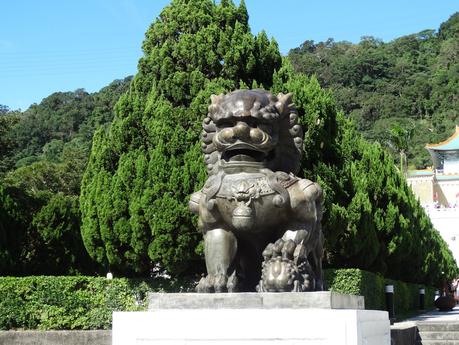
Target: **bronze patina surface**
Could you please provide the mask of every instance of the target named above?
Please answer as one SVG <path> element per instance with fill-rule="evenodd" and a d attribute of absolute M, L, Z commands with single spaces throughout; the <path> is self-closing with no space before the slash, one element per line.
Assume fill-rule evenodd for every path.
<path fill-rule="evenodd" d="M 204 242 L 207 276 L 203 277 L 197 287 L 197 292 L 227 292 L 246 291 L 275 292 L 323 290 L 322 266 L 323 236 L 320 223 L 322 216 L 322 191 L 318 184 L 295 176 L 298 172 L 302 150 L 302 129 L 298 123 L 298 115 L 292 101 L 291 94 L 275 96 L 265 90 L 239 90 L 225 95 L 213 96 L 208 115 L 203 121 L 202 146 L 209 175 L 203 189 L 193 194 L 190 200 L 190 210 L 199 216 L 198 225 L 204 236 Z"/>

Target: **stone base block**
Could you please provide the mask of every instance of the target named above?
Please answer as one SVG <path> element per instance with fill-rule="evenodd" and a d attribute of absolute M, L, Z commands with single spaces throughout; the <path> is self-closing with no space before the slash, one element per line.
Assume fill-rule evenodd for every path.
<path fill-rule="evenodd" d="M 112 341 L 111 330 L 79 330 L 41 331 L 21 330 L 19 331 L 0 331 L 0 345 L 82 345 L 80 344 L 88 345 L 109 345 Z"/>
<path fill-rule="evenodd" d="M 148 312 L 114 312 L 113 317 L 112 345 L 195 345 L 202 344 L 241 345 L 245 344 L 312 345 L 390 345 L 390 326 L 387 312 L 351 309 L 305 309 L 282 308 L 278 309 L 160 309 Z"/>
<path fill-rule="evenodd" d="M 320 291 L 316 292 L 307 292 L 291 293 L 293 292 L 267 293 L 153 293 L 149 294 L 148 310 L 152 311 L 160 309 L 278 309 L 282 308 L 293 309 L 305 309 L 309 308 L 332 309 L 364 309 L 364 300 L 363 296 L 359 296 L 339 293 L 328 291 Z"/>

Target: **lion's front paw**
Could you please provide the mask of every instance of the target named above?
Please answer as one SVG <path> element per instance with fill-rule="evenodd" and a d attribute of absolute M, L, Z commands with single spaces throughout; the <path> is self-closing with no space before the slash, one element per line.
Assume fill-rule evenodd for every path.
<path fill-rule="evenodd" d="M 213 292 L 213 283 L 211 283 L 211 277 L 209 276 L 203 276 L 200 280 L 196 287 L 196 292 L 201 293 L 208 293 Z"/>
<path fill-rule="evenodd" d="M 235 273 L 234 273 L 229 277 L 223 274 L 209 275 L 201 278 L 201 279 L 196 287 L 196 291 L 200 293 L 213 293 L 232 292 L 236 292 L 238 287 L 238 282 L 237 277 Z"/>

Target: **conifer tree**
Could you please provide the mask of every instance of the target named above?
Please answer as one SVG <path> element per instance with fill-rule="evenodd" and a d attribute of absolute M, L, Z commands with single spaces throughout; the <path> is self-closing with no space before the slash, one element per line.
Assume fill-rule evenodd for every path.
<path fill-rule="evenodd" d="M 218 5 L 210 0 L 174 0 L 161 13 L 148 30 L 143 45 L 144 55 L 139 62 L 138 71 L 127 93 L 121 97 L 115 108 L 116 117 L 108 128 L 101 129 L 95 134 L 92 151 L 82 185 L 80 201 L 82 216 L 82 234 L 86 248 L 92 257 L 112 270 L 129 274 L 145 274 L 154 264 L 172 273 L 182 272 L 194 258 L 198 258 L 195 252 L 201 236 L 195 229 L 187 204 L 188 196 L 201 186 L 206 177 L 199 141 L 201 121 L 206 116 L 210 94 L 233 90 L 243 85 L 271 87 L 273 71 L 281 66 L 281 58 L 276 42 L 268 40 L 265 33 L 255 36 L 251 34 L 248 23 L 248 15 L 243 0 L 237 8 L 230 0 L 222 0 Z"/>
<path fill-rule="evenodd" d="M 339 112 L 330 92 L 321 89 L 315 77 L 310 78 L 294 71 L 288 60 L 284 60 L 283 66 L 273 77 L 273 92 L 292 92 L 304 131 L 304 152 L 302 164 L 302 176 L 319 182 L 325 194 L 323 226 L 326 253 L 325 262 L 329 267 L 355 267 L 379 273 L 391 278 L 418 283 L 438 284 L 441 279 L 441 271 L 445 272 L 447 276 L 453 277 L 459 272 L 455 261 L 447 245 L 434 228 L 389 154 L 378 144 L 368 142 L 357 132 L 352 123 Z"/>
<path fill-rule="evenodd" d="M 16 273 L 18 261 L 20 256 L 21 244 L 25 234 L 24 228 L 25 216 L 21 211 L 18 205 L 8 192 L 0 180 L 0 275 L 8 275 Z"/>

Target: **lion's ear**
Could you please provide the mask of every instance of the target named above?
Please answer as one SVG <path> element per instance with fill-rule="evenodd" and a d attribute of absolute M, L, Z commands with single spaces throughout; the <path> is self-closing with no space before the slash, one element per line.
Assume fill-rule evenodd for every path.
<path fill-rule="evenodd" d="M 224 95 L 223 94 L 217 95 L 213 94 L 209 97 L 211 98 L 211 103 L 215 105 L 220 103 L 223 98 L 224 98 Z"/>
<path fill-rule="evenodd" d="M 277 110 L 281 116 L 286 114 L 289 113 L 289 109 L 293 102 L 292 99 L 293 95 L 294 94 L 290 93 L 285 94 L 279 93 L 277 97 L 279 99 L 278 100 L 275 104 L 275 106 Z"/>

